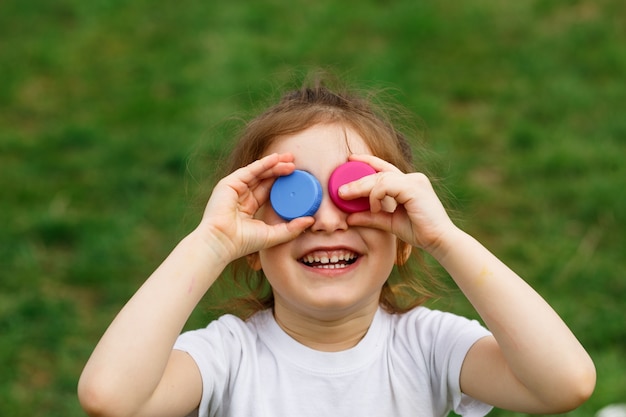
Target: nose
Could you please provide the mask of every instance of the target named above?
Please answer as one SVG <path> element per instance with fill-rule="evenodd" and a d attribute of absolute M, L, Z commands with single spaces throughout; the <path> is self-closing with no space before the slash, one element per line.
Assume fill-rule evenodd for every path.
<path fill-rule="evenodd" d="M 318 210 L 313 216 L 315 221 L 309 229 L 313 232 L 329 233 L 342 230 L 347 230 L 348 227 L 347 220 L 348 213 L 344 212 L 335 205 L 329 197 L 327 192 L 325 192 Z"/>

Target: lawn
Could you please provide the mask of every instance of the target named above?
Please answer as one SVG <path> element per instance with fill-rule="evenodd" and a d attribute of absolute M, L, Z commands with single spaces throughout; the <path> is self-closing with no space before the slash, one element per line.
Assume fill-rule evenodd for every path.
<path fill-rule="evenodd" d="M 228 149 L 234 120 L 257 112 L 282 87 L 314 67 L 329 68 L 361 88 L 386 88 L 419 120 L 429 152 L 423 164 L 439 179 L 439 190 L 451 196 L 450 205 L 459 223 L 522 275 L 555 307 L 593 356 L 598 370 L 597 390 L 587 404 L 567 416 L 588 416 L 609 403 L 626 402 L 626 192 L 626 81 L 626 3 L 619 0 L 561 0 L 509 2 L 490 0 L 447 2 L 433 0 L 363 1 L 191 1 L 164 2 L 3 0 L 0 4 L 0 347 L 0 416 L 82 416 L 75 392 L 78 375 L 98 339 L 122 305 L 183 236 L 197 223 L 210 189 L 211 174 L 218 160 Z M 470 316 L 476 315 L 458 291 L 437 306 Z M 189 321 L 188 328 L 201 326 L 213 317 L 200 306 Z M 491 416 L 521 416 L 495 409 Z"/>

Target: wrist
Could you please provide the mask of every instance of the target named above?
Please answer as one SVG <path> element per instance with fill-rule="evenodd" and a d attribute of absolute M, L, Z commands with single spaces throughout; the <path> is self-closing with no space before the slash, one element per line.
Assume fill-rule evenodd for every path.
<path fill-rule="evenodd" d="M 207 263 L 223 269 L 232 261 L 237 257 L 232 255 L 234 246 L 230 240 L 218 229 L 210 225 L 201 224 L 189 233 L 183 240 L 181 244 L 193 247 L 193 253 L 198 257 Z"/>
<path fill-rule="evenodd" d="M 453 250 L 461 245 L 462 240 L 467 234 L 455 225 L 451 224 L 448 228 L 440 233 L 438 237 L 429 247 L 425 249 L 431 256 L 441 264 L 444 264 L 445 261 L 453 251 Z"/>

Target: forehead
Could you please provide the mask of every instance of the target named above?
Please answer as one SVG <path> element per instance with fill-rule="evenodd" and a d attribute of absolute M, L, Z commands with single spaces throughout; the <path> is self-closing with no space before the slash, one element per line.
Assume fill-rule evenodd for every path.
<path fill-rule="evenodd" d="M 334 123 L 332 124 L 318 124 L 292 135 L 287 135 L 277 138 L 266 150 L 265 154 L 276 152 L 281 153 L 289 152 L 294 155 L 296 167 L 304 169 L 311 165 L 326 165 L 326 163 L 337 164 L 346 161 L 350 154 L 361 153 L 371 153 L 371 151 L 361 136 L 348 126 Z"/>

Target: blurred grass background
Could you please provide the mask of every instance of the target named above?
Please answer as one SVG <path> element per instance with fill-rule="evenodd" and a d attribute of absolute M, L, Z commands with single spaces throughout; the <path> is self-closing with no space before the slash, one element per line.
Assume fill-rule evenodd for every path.
<path fill-rule="evenodd" d="M 229 138 L 215 128 L 228 117 L 253 111 L 295 70 L 328 66 L 361 86 L 391 86 L 399 91 L 397 99 L 425 122 L 435 170 L 452 193 L 464 227 L 523 275 L 559 312 L 595 358 L 599 377 L 596 392 L 589 402 L 568 416 L 590 416 L 607 403 L 626 402 L 626 328 L 625 324 L 626 142 L 626 4 L 620 0 L 472 1 L 401 0 L 395 1 L 234 1 L 221 3 L 187 0 L 169 2 L 101 0 L 0 1 L 0 398 L 0 416 L 82 416 L 74 393 L 78 375 L 101 334 L 124 302 L 198 220 L 202 209 L 196 197 L 209 195 L 202 184 Z M 458 293 L 449 309 L 464 314 L 475 314 Z M 203 326 L 209 317 L 200 308 L 190 320 L 189 327 Z M 521 416 L 494 409 L 492 416 Z"/>

